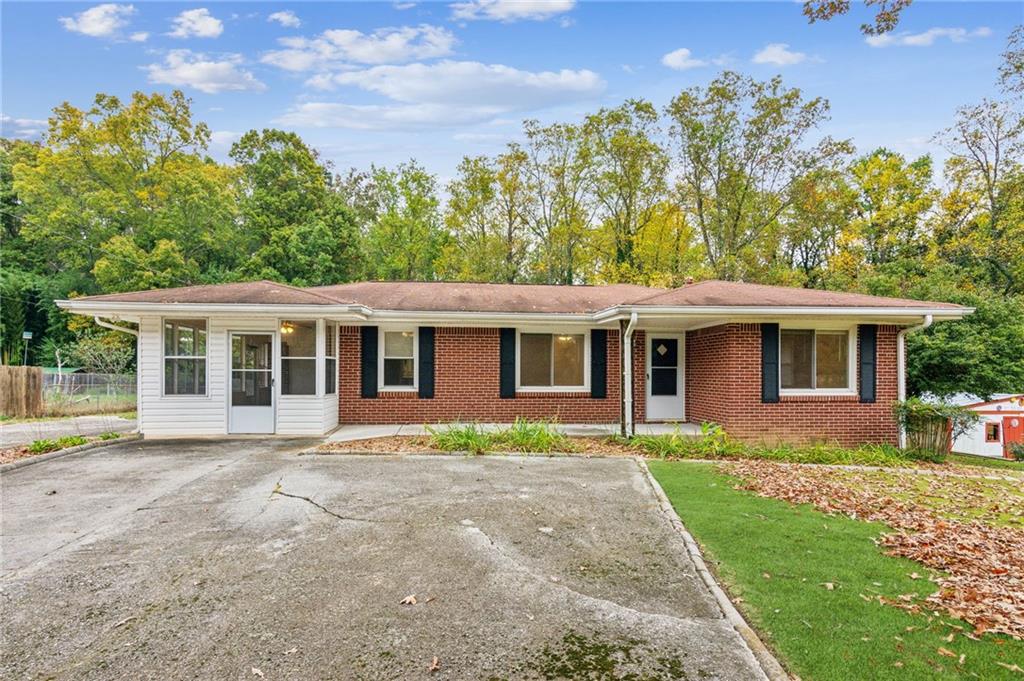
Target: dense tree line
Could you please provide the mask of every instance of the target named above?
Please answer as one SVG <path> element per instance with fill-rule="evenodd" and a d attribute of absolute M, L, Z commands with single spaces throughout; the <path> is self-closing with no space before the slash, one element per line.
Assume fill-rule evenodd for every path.
<path fill-rule="evenodd" d="M 296 134 L 279 130 L 249 131 L 231 147 L 228 164 L 209 157 L 209 127 L 196 120 L 183 93 L 135 93 L 129 102 L 101 93 L 87 111 L 65 103 L 55 109 L 42 143 L 3 140 L 0 150 L 0 200 L 3 204 L 1 349 L 6 362 L 21 363 L 21 331 L 36 333 L 29 360 L 47 364 L 79 342 L 116 342 L 57 311 L 51 300 L 71 295 L 266 278 L 302 286 L 377 279 L 571 283 L 627 282 L 674 287 L 689 279 L 718 278 L 950 301 L 978 306 L 978 313 L 962 323 L 943 324 L 910 340 L 910 388 L 941 393 L 1024 390 L 1024 125 L 1021 114 L 1020 30 L 1015 33 L 999 76 L 1005 99 L 963 107 L 951 127 L 935 136 L 950 152 L 938 182 L 931 157 L 908 158 L 887 149 L 857 151 L 852 142 L 820 135 L 830 104 L 773 79 L 763 82 L 726 71 L 705 86 L 685 89 L 662 109 L 642 99 L 599 110 L 574 123 L 524 122 L 522 138 L 494 156 L 465 157 L 445 188 L 417 162 L 338 173 Z"/>

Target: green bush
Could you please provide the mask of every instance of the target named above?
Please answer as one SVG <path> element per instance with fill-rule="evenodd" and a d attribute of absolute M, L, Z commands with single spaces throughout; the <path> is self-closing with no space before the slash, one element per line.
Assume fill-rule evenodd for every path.
<path fill-rule="evenodd" d="M 1010 445 L 1009 450 L 1012 458 L 1016 461 L 1020 462 L 1024 462 L 1024 443 L 1015 443 Z"/>
<path fill-rule="evenodd" d="M 85 437 L 77 435 L 67 436 L 61 437 L 56 440 L 59 449 L 82 445 L 87 443 L 88 439 Z"/>
<path fill-rule="evenodd" d="M 942 403 L 925 402 L 917 398 L 911 398 L 893 405 L 893 414 L 907 436 L 908 449 L 916 452 L 910 457 L 940 462 L 944 461 L 952 442 L 959 436 L 967 432 L 980 419 L 978 414 L 961 406 Z"/>
<path fill-rule="evenodd" d="M 107 432 L 101 433 L 98 437 L 99 439 L 104 441 L 116 439 L 120 438 L 120 433 L 114 432 Z"/>

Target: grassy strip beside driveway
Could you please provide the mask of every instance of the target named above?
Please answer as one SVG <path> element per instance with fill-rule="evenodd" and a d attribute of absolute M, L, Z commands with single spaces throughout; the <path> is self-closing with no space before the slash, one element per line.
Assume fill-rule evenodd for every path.
<path fill-rule="evenodd" d="M 1014 664 L 1024 668 L 1024 643 L 1002 636 L 989 634 L 975 641 L 960 634 L 972 628 L 964 622 L 928 613 L 916 614 L 878 603 L 877 595 L 895 599 L 915 591 L 923 599 L 936 587 L 925 579 L 929 571 L 914 561 L 886 556 L 874 542 L 887 526 L 821 513 L 806 505 L 796 506 L 736 489 L 737 480 L 721 473 L 711 464 L 651 461 L 649 467 L 691 533 L 702 546 L 709 563 L 744 614 L 791 671 L 807 681 L 856 678 L 897 679 L 1024 679 L 1024 673 L 1013 670 Z"/>

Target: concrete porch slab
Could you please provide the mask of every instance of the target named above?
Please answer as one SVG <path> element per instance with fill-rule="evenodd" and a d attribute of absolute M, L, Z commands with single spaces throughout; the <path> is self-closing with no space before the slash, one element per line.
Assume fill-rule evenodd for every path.
<path fill-rule="evenodd" d="M 427 426 L 423 424 L 384 424 L 380 425 L 342 425 L 325 438 L 326 442 L 340 442 L 396 436 L 414 436 L 427 434 Z M 618 423 L 609 424 L 556 424 L 555 428 L 567 436 L 582 437 L 599 437 L 615 435 L 621 431 Z M 700 426 L 692 423 L 646 423 L 636 425 L 636 434 L 641 435 L 667 435 L 675 433 L 690 436 L 700 435 Z M 484 431 L 489 432 L 508 427 L 509 424 L 480 423 L 476 426 Z M 456 423 L 431 425 L 435 428 L 453 427 Z"/>

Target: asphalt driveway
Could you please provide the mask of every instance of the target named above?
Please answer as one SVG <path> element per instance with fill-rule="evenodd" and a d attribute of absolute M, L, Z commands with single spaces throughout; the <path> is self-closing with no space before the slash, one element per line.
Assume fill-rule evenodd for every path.
<path fill-rule="evenodd" d="M 753 657 L 705 587 L 635 461 L 624 459 L 477 457 L 297 456 L 301 441 L 135 442 L 29 466 L 3 475 L 0 678 L 352 678 L 555 678 L 734 679 L 764 678 Z M 415 604 L 400 603 L 415 594 Z"/>

